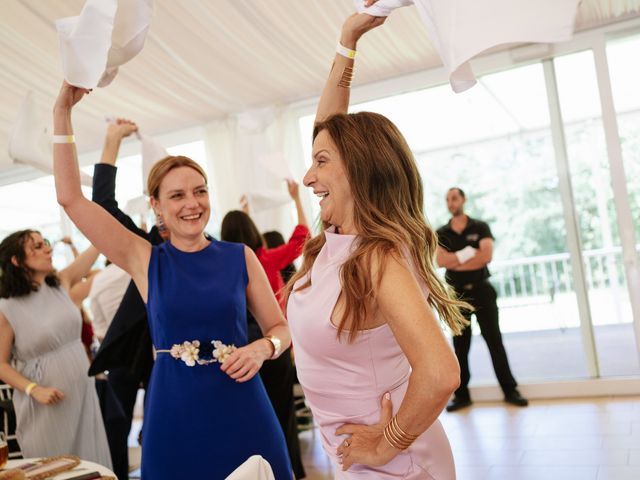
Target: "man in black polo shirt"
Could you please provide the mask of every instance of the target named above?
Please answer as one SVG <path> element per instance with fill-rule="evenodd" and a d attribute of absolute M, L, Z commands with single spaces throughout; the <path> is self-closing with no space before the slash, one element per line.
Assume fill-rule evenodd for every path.
<path fill-rule="evenodd" d="M 516 406 L 527 406 L 528 402 L 517 390 L 517 383 L 511 372 L 500 332 L 496 291 L 488 280 L 490 275 L 487 265 L 492 260 L 493 238 L 488 224 L 467 216 L 464 212 L 465 194 L 460 188 L 454 187 L 447 192 L 447 206 L 452 216 L 448 224 L 438 229 L 439 245 L 437 255 L 437 262 L 440 267 L 446 268 L 446 281 L 453 287 L 460 298 L 473 306 L 480 329 L 489 349 L 495 373 L 504 394 L 505 401 Z M 461 368 L 461 383 L 446 410 L 452 412 L 468 406 L 472 404 L 468 388 L 470 377 L 468 358 L 472 336 L 470 324 L 463 330 L 462 334 L 453 338 L 454 348 Z M 470 321 L 472 312 L 465 315 Z"/>

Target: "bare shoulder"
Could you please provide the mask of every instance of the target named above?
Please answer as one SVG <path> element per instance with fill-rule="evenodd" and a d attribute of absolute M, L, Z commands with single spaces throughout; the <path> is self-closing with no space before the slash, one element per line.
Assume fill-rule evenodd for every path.
<path fill-rule="evenodd" d="M 249 271 L 253 268 L 260 265 L 259 261 L 254 251 L 249 247 L 245 245 L 244 248 L 244 255 L 247 268 Z"/>
<path fill-rule="evenodd" d="M 375 283 L 400 275 L 407 274 L 411 274 L 411 266 L 406 254 L 395 247 L 395 249 L 385 251 L 379 250 L 375 250 L 371 255 L 371 276 Z"/>
<path fill-rule="evenodd" d="M 3 334 L 3 336 L 9 334 L 13 335 L 13 329 L 10 323 L 2 311 L 0 311 L 0 330 Z"/>

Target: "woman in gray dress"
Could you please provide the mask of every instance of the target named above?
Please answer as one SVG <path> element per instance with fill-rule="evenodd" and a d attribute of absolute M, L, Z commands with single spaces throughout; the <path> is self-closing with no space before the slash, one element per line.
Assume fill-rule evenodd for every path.
<path fill-rule="evenodd" d="M 68 290 L 88 273 L 98 254 L 97 250 L 91 247 L 76 258 L 74 262 L 58 273 L 54 272 L 52 261 L 52 249 L 40 233 L 32 230 L 23 230 L 9 235 L 0 244 L 0 379 L 15 389 L 13 400 L 16 412 L 18 441 L 25 457 L 36 457 L 72 454 L 111 468 L 111 458 L 93 379 L 87 376 L 89 364 L 81 339 L 81 319 L 79 310 L 70 299 Z"/>

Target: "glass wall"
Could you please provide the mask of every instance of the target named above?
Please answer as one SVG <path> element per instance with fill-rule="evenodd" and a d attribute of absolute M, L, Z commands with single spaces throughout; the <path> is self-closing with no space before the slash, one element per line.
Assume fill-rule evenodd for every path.
<path fill-rule="evenodd" d="M 623 264 L 593 55 L 590 49 L 553 59 L 572 185 L 573 205 L 562 204 L 542 63 L 533 63 L 480 77 L 477 87 L 456 96 L 447 84 L 352 106 L 352 111 L 372 110 L 390 118 L 401 129 L 416 157 L 425 185 L 425 212 L 435 229 L 449 220 L 444 199 L 447 189 L 456 185 L 467 192 L 467 214 L 489 222 L 495 238 L 491 280 L 498 292 L 502 331 L 513 371 L 520 382 L 564 378 L 583 378 L 589 376 L 581 328 L 591 328 L 580 318 L 568 245 L 564 209 L 570 208 L 577 222 L 600 376 L 638 375 L 640 368 L 633 332 L 633 321 Z M 640 58 L 640 35 L 610 41 L 607 49 L 635 227 L 640 239 L 640 70 L 633 59 Z M 471 355 L 472 385 L 496 383 L 487 349 L 475 324 Z M 310 163 L 313 114 L 300 118 L 300 127 L 306 162 Z"/>
<path fill-rule="evenodd" d="M 640 70 L 637 59 L 640 58 L 640 34 L 624 38 L 609 41 L 607 45 L 607 55 L 615 107 L 626 175 L 629 200 L 634 221 L 636 238 L 640 240 Z"/>
<path fill-rule="evenodd" d="M 632 315 L 622 257 L 610 172 L 609 168 L 593 53 L 589 50 L 560 57 L 554 60 L 568 156 L 585 268 L 594 333 L 601 376 L 639 374 L 640 370 L 633 332 Z"/>

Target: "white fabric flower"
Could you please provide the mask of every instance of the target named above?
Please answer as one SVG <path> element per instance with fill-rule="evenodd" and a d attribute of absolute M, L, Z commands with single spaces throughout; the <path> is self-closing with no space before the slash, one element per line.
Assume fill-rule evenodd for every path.
<path fill-rule="evenodd" d="M 229 345 L 231 346 L 226 345 L 219 341 L 211 341 L 214 346 L 213 356 L 219 363 L 223 364 L 231 353 L 233 353 L 236 349 L 235 345 Z"/>
<path fill-rule="evenodd" d="M 184 361 L 187 366 L 191 367 L 195 366 L 197 360 L 198 360 L 199 349 L 200 343 L 196 340 L 192 342 L 185 341 L 183 344 L 183 349 L 181 353 L 181 360 Z"/>

